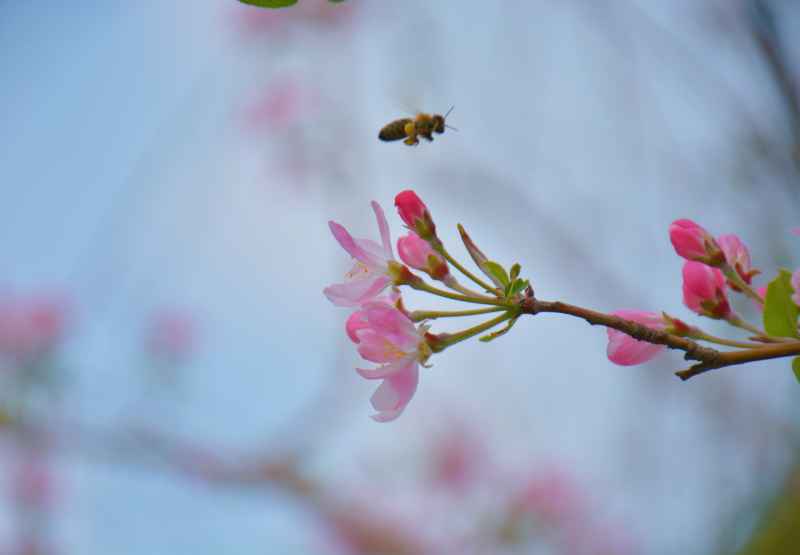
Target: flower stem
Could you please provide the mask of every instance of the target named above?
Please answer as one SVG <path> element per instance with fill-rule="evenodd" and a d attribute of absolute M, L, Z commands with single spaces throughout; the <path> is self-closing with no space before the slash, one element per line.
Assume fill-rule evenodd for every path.
<path fill-rule="evenodd" d="M 486 308 L 460 311 L 415 311 L 411 312 L 410 317 L 414 322 L 419 322 L 424 320 L 440 318 L 455 317 L 461 317 L 488 314 L 495 312 L 506 310 L 506 307 L 494 306 Z"/>
<path fill-rule="evenodd" d="M 744 281 L 736 270 L 726 262 L 720 266 L 720 269 L 728 280 L 729 280 L 739 288 L 741 292 L 755 301 L 761 306 L 763 306 L 764 301 L 753 288 Z"/>
<path fill-rule="evenodd" d="M 688 336 L 694 339 L 705 341 L 712 343 L 733 347 L 749 349 L 750 348 L 758 348 L 764 345 L 761 343 L 737 341 L 718 337 L 707 333 L 696 328 L 695 329 L 694 333 L 689 334 Z"/>
<path fill-rule="evenodd" d="M 752 333 L 760 340 L 767 343 L 783 343 L 793 341 L 791 338 L 782 338 L 768 335 L 764 331 L 753 325 L 743 320 L 734 314 L 733 316 L 727 318 L 726 321 L 733 326 L 743 329 Z"/>
<path fill-rule="evenodd" d="M 453 258 L 445 248 L 442 243 L 433 246 L 446 260 L 464 275 L 482 288 L 487 291 L 493 291 L 495 288 L 475 275 Z"/>
<path fill-rule="evenodd" d="M 490 298 L 493 298 L 470 289 L 462 285 L 457 281 L 455 277 L 449 274 L 441 281 L 450 288 L 463 294 L 470 296 Z"/>
<path fill-rule="evenodd" d="M 438 350 L 443 350 L 448 347 L 482 333 L 498 325 L 519 315 L 518 310 L 508 310 L 507 312 L 483 323 L 456 333 L 450 334 L 441 334 L 438 336 L 441 342 Z"/>
<path fill-rule="evenodd" d="M 407 284 L 412 288 L 439 296 L 454 300 L 477 304 L 491 305 L 506 308 L 513 308 L 508 302 L 503 300 L 480 296 L 466 295 L 452 293 L 448 291 L 436 288 L 419 279 Z"/>

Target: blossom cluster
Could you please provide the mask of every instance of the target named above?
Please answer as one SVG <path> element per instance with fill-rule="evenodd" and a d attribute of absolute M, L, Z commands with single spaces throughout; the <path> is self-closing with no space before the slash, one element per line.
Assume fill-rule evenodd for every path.
<path fill-rule="evenodd" d="M 323 292 L 333 304 L 356 309 L 346 321 L 345 330 L 361 356 L 378 367 L 357 370 L 363 378 L 383 381 L 372 397 L 376 420 L 386 422 L 399 417 L 417 390 L 420 370 L 433 354 L 481 333 L 480 341 L 491 341 L 508 332 L 520 316 L 550 312 L 570 315 L 607 328 L 608 339 L 607 356 L 614 363 L 627 366 L 646 362 L 668 347 L 685 351 L 685 359 L 697 362 L 676 374 L 683 380 L 709 370 L 771 358 L 796 357 L 792 366 L 800 380 L 800 334 L 797 323 L 800 316 L 800 270 L 791 273 L 782 269 L 768 286 L 757 287 L 752 280 L 761 272 L 753 266 L 748 248 L 736 234 L 714 236 L 688 218 L 674 221 L 669 228 L 669 236 L 676 253 L 685 259 L 682 270 L 683 304 L 697 315 L 724 322 L 749 334 L 746 340 L 719 337 L 669 314 L 634 310 L 619 310 L 609 315 L 559 301 L 548 301 L 537 298 L 528 280 L 520 278 L 520 264 L 513 264 L 508 270 L 485 255 L 460 225 L 459 232 L 466 250 L 485 278 L 472 273 L 449 253 L 440 239 L 428 208 L 412 190 L 399 193 L 394 202 L 409 233 L 396 242 L 399 261 L 395 258 L 388 222 L 379 204 L 372 202 L 381 240 L 353 238 L 345 228 L 336 222 L 329 223 L 333 236 L 355 261 L 344 282 L 328 286 Z M 407 310 L 398 289 L 402 286 L 464 303 L 478 304 L 483 308 L 455 311 Z M 431 334 L 429 320 L 499 313 L 480 324 L 455 333 Z M 749 298 L 762 312 L 763 324 L 758 326 L 745 320 L 734 309 L 729 298 L 733 293 Z M 454 276 L 455 270 L 470 280 L 478 290 L 463 286 Z M 725 352 L 699 344 L 702 342 L 736 348 Z M 425 278 L 441 282 L 447 289 L 432 286 Z"/>
<path fill-rule="evenodd" d="M 749 250 L 737 235 L 731 234 L 721 235 L 715 238 L 701 226 L 689 219 L 678 219 L 669 226 L 669 238 L 677 254 L 685 259 L 682 270 L 682 289 L 684 305 L 699 316 L 724 320 L 735 326 L 743 327 L 744 323 L 732 308 L 728 296 L 729 291 L 749 295 L 761 310 L 766 288 L 752 289 L 752 279 L 761 272 L 752 266 Z M 665 349 L 665 346 L 635 339 L 621 331 L 608 328 L 608 358 L 618 365 L 635 365 L 648 361 Z M 623 318 L 637 322 L 652 329 L 708 341 L 709 336 L 700 330 L 666 314 L 636 310 L 622 310 L 612 313 Z"/>
<path fill-rule="evenodd" d="M 323 292 L 331 302 L 339 306 L 359 308 L 348 317 L 345 328 L 347 335 L 357 347 L 360 355 L 368 361 L 378 364 L 376 368 L 356 370 L 366 379 L 383 381 L 370 400 L 377 413 L 373 418 L 379 421 L 391 421 L 399 416 L 415 393 L 419 379 L 419 366 L 425 363 L 432 352 L 427 337 L 427 324 L 416 326 L 404 308 L 397 285 L 403 274 L 409 272 L 408 268 L 399 264 L 394 256 L 388 222 L 380 205 L 374 200 L 371 204 L 376 218 L 380 236 L 380 243 L 367 239 L 354 239 L 344 227 L 334 221 L 328 222 L 332 233 L 339 243 L 355 260 L 354 266 L 346 275 L 347 281 L 327 287 Z M 446 263 L 435 255 L 428 243 L 412 230 L 398 241 L 397 248 L 402 261 L 413 268 L 426 269 L 430 262 L 435 266 L 434 273 L 441 275 L 448 273 Z M 408 226 L 413 230 L 417 220 L 432 221 L 424 204 L 411 190 L 397 195 L 396 202 L 400 215 Z"/>

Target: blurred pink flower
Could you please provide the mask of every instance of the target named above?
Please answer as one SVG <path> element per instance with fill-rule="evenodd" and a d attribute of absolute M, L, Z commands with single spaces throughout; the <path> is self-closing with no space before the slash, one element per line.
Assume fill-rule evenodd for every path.
<path fill-rule="evenodd" d="M 19 364 L 26 364 L 54 350 L 63 338 L 67 309 L 67 303 L 63 297 L 52 295 L 26 297 L 8 297 L 0 300 L 0 356 L 4 356 Z"/>
<path fill-rule="evenodd" d="M 333 533 L 332 546 L 339 553 L 350 555 L 383 554 L 402 555 L 432 555 L 436 553 L 430 549 L 429 542 L 419 531 L 421 524 L 395 514 L 386 506 L 376 507 L 376 498 L 356 504 L 352 503 L 332 506 L 323 514 Z"/>
<path fill-rule="evenodd" d="M 355 265 L 347 275 L 347 282 L 332 285 L 324 289 L 324 293 L 331 302 L 339 306 L 357 306 L 372 299 L 382 292 L 392 281 L 389 272 L 389 263 L 394 261 L 388 224 L 382 209 L 377 202 L 372 201 L 371 205 L 375 214 L 381 237 L 381 245 L 369 239 L 354 239 L 342 225 L 332 221 L 328 223 L 333 235 L 338 242 L 356 261 Z"/>
<path fill-rule="evenodd" d="M 793 234 L 797 236 L 800 236 L 800 227 L 795 227 L 790 230 L 790 232 Z"/>
<path fill-rule="evenodd" d="M 446 431 L 443 437 L 437 437 L 431 448 L 433 468 L 433 478 L 435 483 L 453 491 L 463 491 L 478 479 L 481 469 L 486 461 L 486 453 L 482 443 L 472 430 L 463 424 L 453 424 Z"/>
<path fill-rule="evenodd" d="M 13 479 L 13 495 L 17 503 L 33 510 L 48 510 L 55 499 L 55 494 L 49 448 L 47 444 L 37 445 L 31 445 L 24 443 L 19 446 L 14 462 Z"/>
<path fill-rule="evenodd" d="M 346 326 L 348 334 L 357 345 L 359 354 L 365 359 L 379 364 L 378 368 L 368 369 L 357 368 L 357 372 L 366 379 L 383 379 L 382 383 L 371 398 L 371 402 L 377 413 L 371 417 L 377 421 L 384 422 L 396 419 L 403 411 L 416 391 L 419 377 L 419 364 L 425 362 L 431 353 L 425 338 L 427 329 L 423 326 L 415 327 L 413 323 L 403 312 L 384 302 L 371 302 L 366 304 L 349 319 Z"/>
<path fill-rule="evenodd" d="M 651 359 L 667 347 L 639 340 L 638 340 L 622 332 L 611 328 L 607 328 L 608 341 L 607 354 L 610 361 L 616 364 L 624 366 L 641 364 Z M 611 313 L 616 316 L 633 321 L 656 330 L 663 330 L 668 326 L 660 314 L 636 310 L 619 310 Z"/>
<path fill-rule="evenodd" d="M 409 266 L 418 270 L 425 271 L 434 278 L 440 280 L 449 274 L 449 269 L 447 263 L 442 256 L 433 250 L 428 242 L 422 239 L 415 232 L 409 232 L 406 236 L 399 238 L 397 242 L 397 249 L 400 259 Z"/>
<path fill-rule="evenodd" d="M 532 513 L 536 516 L 544 519 L 553 524 L 563 525 L 585 517 L 585 507 L 586 501 L 576 484 L 568 473 L 557 467 L 553 466 L 536 472 L 530 476 L 522 485 L 514 500 L 513 505 L 515 512 Z"/>
<path fill-rule="evenodd" d="M 669 236 L 677 254 L 687 260 L 703 262 L 714 265 L 721 262 L 724 256 L 714 239 L 706 230 L 691 220 L 687 219 L 680 219 L 673 222 L 669 228 Z"/>
<path fill-rule="evenodd" d="M 731 234 L 719 236 L 717 242 L 724 254 L 726 262 L 732 267 L 747 284 L 751 283 L 754 276 L 760 273 L 759 270 L 752 268 L 750 255 L 747 248 L 737 235 Z M 735 284 L 729 283 L 733 289 L 738 290 Z"/>
<path fill-rule="evenodd" d="M 316 101 L 310 89 L 292 77 L 286 77 L 277 80 L 266 88 L 254 103 L 246 110 L 244 115 L 247 126 L 254 130 L 282 130 L 299 122 L 302 118 L 311 116 L 316 107 Z"/>
<path fill-rule="evenodd" d="M 175 309 L 167 309 L 156 313 L 151 320 L 146 339 L 146 349 L 151 356 L 157 359 L 168 360 L 172 362 L 185 362 L 192 353 L 195 346 L 196 336 L 196 328 L 194 320 L 185 312 Z"/>
<path fill-rule="evenodd" d="M 726 281 L 720 270 L 699 262 L 687 261 L 683 267 L 683 296 L 684 304 L 690 309 L 700 315 L 718 319 L 727 317 L 732 315 L 732 311 L 728 301 L 725 289 Z"/>

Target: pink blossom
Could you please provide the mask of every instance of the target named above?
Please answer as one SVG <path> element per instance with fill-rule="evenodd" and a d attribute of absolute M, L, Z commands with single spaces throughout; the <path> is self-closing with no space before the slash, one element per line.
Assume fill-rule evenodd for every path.
<path fill-rule="evenodd" d="M 425 240 L 429 240 L 436 235 L 435 226 L 427 207 L 413 190 L 405 190 L 395 196 L 395 205 L 401 218 L 410 230 L 414 231 L 418 235 Z"/>
<path fill-rule="evenodd" d="M 610 361 L 616 364 L 624 366 L 641 364 L 651 359 L 664 350 L 665 346 L 638 340 L 616 329 L 607 328 L 608 341 L 607 354 Z M 662 316 L 657 313 L 635 310 L 619 310 L 611 313 L 616 316 L 633 321 L 656 330 L 663 330 L 668 326 Z"/>
<path fill-rule="evenodd" d="M 413 268 L 426 272 L 434 278 L 440 280 L 449 274 L 449 269 L 447 263 L 440 254 L 434 251 L 428 242 L 422 239 L 415 232 L 409 232 L 406 236 L 399 238 L 397 242 L 397 250 L 400 258 L 404 263 Z"/>
<path fill-rule="evenodd" d="M 332 536 L 326 547 L 344 555 L 354 555 L 375 554 L 418 555 L 442 552 L 433 550 L 433 542 L 423 531 L 418 515 L 413 516 L 405 515 L 394 506 L 386 503 L 386 496 L 376 492 L 370 492 L 369 497 L 344 503 L 331 504 L 323 514 L 332 532 Z"/>
<path fill-rule="evenodd" d="M 431 447 L 433 463 L 433 476 L 435 483 L 453 491 L 463 491 L 475 482 L 482 468 L 486 462 L 487 454 L 480 438 L 476 436 L 473 430 L 462 423 L 452 423 L 442 437 L 437 437 L 434 443 Z"/>
<path fill-rule="evenodd" d="M 355 343 L 359 342 L 356 331 L 370 326 L 366 318 L 366 311 L 362 310 L 358 310 L 350 315 L 347 320 L 345 327 L 348 337 Z M 390 307 L 403 311 L 400 297 L 400 293 L 397 288 L 393 288 L 388 294 L 375 297 L 372 302 L 385 304 Z"/>
<path fill-rule="evenodd" d="M 790 231 L 793 235 L 800 236 L 800 227 L 795 227 L 790 230 Z"/>
<path fill-rule="evenodd" d="M 54 496 L 52 473 L 50 467 L 49 455 L 46 448 L 42 446 L 24 446 L 16 463 L 13 487 L 14 487 L 14 496 L 18 503 L 36 509 L 45 509 L 53 502 Z"/>
<path fill-rule="evenodd" d="M 369 239 L 354 239 L 345 228 L 336 222 L 330 221 L 329 226 L 337 242 L 357 261 L 347 276 L 347 282 L 332 285 L 324 289 L 324 293 L 330 301 L 339 306 L 357 306 L 369 301 L 382 292 L 392 281 L 389 264 L 394 261 L 388 224 L 382 209 L 377 202 L 372 201 L 371 205 L 376 216 L 381 238 L 381 245 Z"/>
<path fill-rule="evenodd" d="M 160 359 L 167 359 L 174 362 L 183 361 L 189 357 L 194 347 L 196 333 L 194 320 L 182 310 L 162 310 L 153 317 L 146 339 L 146 347 L 151 356 Z"/>
<path fill-rule="evenodd" d="M 366 379 L 383 379 L 382 383 L 371 398 L 371 402 L 377 413 L 371 418 L 383 422 L 393 420 L 401 414 L 415 393 L 419 377 L 419 364 L 424 363 L 431 354 L 425 338 L 426 328 L 422 326 L 416 328 L 411 320 L 401 311 L 385 302 L 369 302 L 349 318 L 346 327 L 349 336 L 358 346 L 358 352 L 366 360 L 379 364 L 378 368 L 368 369 L 357 368 L 357 372 Z"/>
<path fill-rule="evenodd" d="M 714 239 L 706 230 L 691 220 L 687 219 L 680 219 L 673 222 L 669 228 L 670 239 L 678 255 L 688 260 L 704 262 L 712 265 L 716 265 L 722 262 L 724 256 Z"/>
<path fill-rule="evenodd" d="M 556 466 L 540 471 L 533 475 L 525 482 L 517 495 L 514 504 L 515 511 L 532 513 L 547 520 L 552 524 L 563 526 L 577 520 L 584 518 L 586 501 L 570 475 Z"/>
<path fill-rule="evenodd" d="M 725 260 L 739 275 L 747 284 L 751 283 L 753 277 L 759 273 L 759 270 L 752 268 L 750 255 L 747 248 L 737 235 L 731 234 L 719 236 L 717 242 L 724 254 Z M 738 290 L 738 287 L 731 283 L 731 287 Z"/>
<path fill-rule="evenodd" d="M 699 262 L 687 261 L 683 267 L 683 299 L 686 306 L 693 311 L 701 315 L 719 319 L 732 315 L 732 311 L 728 301 L 725 289 L 726 280 L 720 270 Z"/>
<path fill-rule="evenodd" d="M 25 364 L 52 351 L 62 339 L 67 310 L 67 304 L 62 297 L 41 295 L 27 298 L 8 298 L 0 300 L 0 355 L 12 359 L 19 364 Z"/>
<path fill-rule="evenodd" d="M 796 269 L 793 273 L 791 277 L 791 285 L 794 291 L 792 299 L 796 305 L 800 306 L 800 269 Z"/>
<path fill-rule="evenodd" d="M 314 110 L 315 100 L 310 91 L 296 80 L 292 78 L 287 77 L 275 81 L 266 88 L 258 99 L 245 113 L 245 117 L 249 126 L 254 129 L 282 130 L 298 122 L 302 116 L 310 114 Z"/>

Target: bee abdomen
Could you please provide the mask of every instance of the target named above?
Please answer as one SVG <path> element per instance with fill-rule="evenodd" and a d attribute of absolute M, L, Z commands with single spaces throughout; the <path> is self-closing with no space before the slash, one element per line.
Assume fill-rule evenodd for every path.
<path fill-rule="evenodd" d="M 393 121 L 386 125 L 380 130 L 379 135 L 380 140 L 389 142 L 404 139 L 406 136 L 405 126 L 413 120 L 406 118 Z"/>

